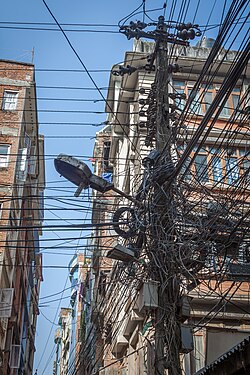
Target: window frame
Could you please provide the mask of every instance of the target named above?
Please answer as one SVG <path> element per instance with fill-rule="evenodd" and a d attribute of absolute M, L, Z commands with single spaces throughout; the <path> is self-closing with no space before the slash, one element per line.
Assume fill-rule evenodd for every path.
<path fill-rule="evenodd" d="M 4 169 L 8 168 L 9 163 L 10 153 L 11 145 L 7 143 L 0 143 L 0 149 L 2 146 L 7 148 L 7 152 L 6 154 L 2 154 L 0 150 L 0 169 Z M 5 156 L 6 158 L 6 159 L 4 163 L 4 165 L 2 165 L 2 160 Z"/>
<path fill-rule="evenodd" d="M 211 104 L 206 102 L 205 97 L 207 93 L 212 95 L 211 102 L 213 101 L 220 88 L 221 84 L 215 83 L 210 85 L 205 83 L 201 84 L 200 88 L 196 94 L 190 108 L 190 116 L 204 116 L 208 109 Z M 226 104 L 219 116 L 219 118 L 228 119 L 233 113 L 236 108 L 234 104 L 234 99 L 235 101 L 238 96 L 237 105 L 240 101 L 241 95 L 241 88 L 237 86 L 232 90 Z M 173 77 L 173 86 L 174 92 L 179 93 L 185 93 L 187 98 L 189 97 L 192 90 L 194 86 L 194 81 L 186 81 L 181 79 L 177 77 Z M 177 99 L 176 104 L 182 111 L 186 102 L 182 99 L 181 100 Z M 228 113 L 223 113 L 223 110 L 228 111 Z"/>
<path fill-rule="evenodd" d="M 5 111 L 15 111 L 17 107 L 18 96 L 19 92 L 14 90 L 4 90 L 2 104 L 2 110 Z M 14 100 L 12 101 L 7 100 L 8 98 L 7 96 L 8 94 L 15 95 Z M 14 103 L 14 108 L 10 108 L 6 108 L 6 104 L 7 102 L 10 106 L 11 107 L 11 104 Z"/>
<path fill-rule="evenodd" d="M 195 181 L 197 178 L 202 184 L 217 185 L 225 185 L 229 187 L 233 186 L 234 182 L 240 178 L 246 173 L 247 169 L 245 166 L 250 164 L 250 152 L 246 152 L 246 147 L 237 147 L 237 146 L 232 148 L 230 153 L 226 146 L 222 147 L 216 147 L 212 144 L 205 144 L 199 151 L 197 155 L 206 156 L 207 171 L 208 179 L 207 181 L 201 180 L 199 178 L 199 172 L 196 165 L 194 156 L 197 148 L 195 146 L 190 154 L 190 158 L 192 161 L 192 166 L 191 164 L 189 175 L 193 176 L 189 180 L 189 182 Z M 228 169 L 228 160 L 232 159 L 237 160 L 237 168 Z M 183 153 L 184 149 L 179 148 L 180 151 L 179 156 Z M 215 180 L 215 175 L 222 175 L 216 179 Z M 235 173 L 238 175 L 236 179 L 234 177 Z M 216 167 L 217 169 L 219 163 L 219 168 L 216 172 Z M 188 179 L 184 178 L 185 182 Z M 202 168 L 199 169 L 202 171 Z"/>

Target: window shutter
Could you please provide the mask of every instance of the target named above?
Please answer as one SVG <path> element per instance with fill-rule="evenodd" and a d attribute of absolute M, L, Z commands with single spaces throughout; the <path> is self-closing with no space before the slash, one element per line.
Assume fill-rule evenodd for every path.
<path fill-rule="evenodd" d="M 26 149 L 27 147 L 27 155 L 29 155 L 31 150 L 31 140 L 27 133 L 25 133 L 24 138 L 24 145 Z"/>
<path fill-rule="evenodd" d="M 26 179 L 27 173 L 27 148 L 22 148 L 24 149 L 19 149 L 19 151 L 17 159 L 17 177 L 18 179 L 23 181 Z"/>
<path fill-rule="evenodd" d="M 32 146 L 30 150 L 30 156 L 28 158 L 28 174 L 34 176 L 36 173 L 36 167 L 37 159 L 36 150 L 36 146 Z"/>
<path fill-rule="evenodd" d="M 18 369 L 20 364 L 21 350 L 21 345 L 12 345 L 11 348 L 10 363 L 9 361 L 10 368 L 17 369 Z"/>
<path fill-rule="evenodd" d="M 2 288 L 4 289 L 0 289 L 0 318 L 9 318 L 11 315 L 12 306 L 14 289 L 12 288 Z"/>

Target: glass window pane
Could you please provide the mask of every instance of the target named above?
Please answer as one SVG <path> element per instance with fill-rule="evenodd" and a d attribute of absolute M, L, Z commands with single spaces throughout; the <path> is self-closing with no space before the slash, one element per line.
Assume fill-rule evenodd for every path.
<path fill-rule="evenodd" d="M 250 157 L 250 150 L 249 146 L 247 146 L 244 148 L 239 149 L 239 153 L 241 157 L 242 156 Z"/>
<path fill-rule="evenodd" d="M 10 146 L 6 145 L 0 145 L 0 155 L 7 155 L 8 153 L 8 147 Z"/>
<path fill-rule="evenodd" d="M 201 147 L 198 152 L 199 152 L 199 154 L 203 153 L 207 154 L 207 151 L 205 147 Z M 197 151 L 198 147 L 196 146 L 194 146 L 193 149 L 193 151 Z"/>
<path fill-rule="evenodd" d="M 245 172 L 246 171 L 250 169 L 250 160 L 248 159 L 246 159 L 242 161 L 242 165 Z"/>
<path fill-rule="evenodd" d="M 212 159 L 212 166 L 213 180 L 217 182 L 221 180 L 222 180 L 223 175 L 222 172 L 222 163 L 220 157 L 216 156 L 215 155 Z"/>
<path fill-rule="evenodd" d="M 9 150 L 10 146 L 8 145 L 2 145 L 4 144 L 0 145 L 0 168 L 6 168 L 8 165 L 9 154 Z"/>
<path fill-rule="evenodd" d="M 191 95 L 193 98 L 190 108 L 190 111 L 196 114 L 202 114 L 201 108 L 201 104 L 200 93 L 198 92 L 192 92 L 192 90 L 188 90 L 188 94 L 190 98 Z"/>
<path fill-rule="evenodd" d="M 208 89 L 212 90 L 213 89 L 213 85 L 211 84 L 205 84 L 207 83 L 203 84 L 202 83 L 201 87 L 207 89 L 208 91 Z"/>
<path fill-rule="evenodd" d="M 224 107 L 221 112 L 220 116 L 225 117 L 229 117 L 230 115 L 230 105 L 228 99 L 227 102 L 226 102 Z"/>
<path fill-rule="evenodd" d="M 243 159 L 241 163 L 241 166 L 243 170 L 244 178 L 246 180 L 249 182 L 250 178 L 250 160 L 248 159 Z"/>
<path fill-rule="evenodd" d="M 190 166 L 188 170 L 187 169 L 189 165 L 190 161 L 190 158 L 188 158 L 184 163 L 181 169 L 181 174 L 183 174 L 186 170 L 186 173 L 184 177 L 184 180 L 189 181 L 193 178 L 192 177 L 190 170 Z"/>
<path fill-rule="evenodd" d="M 209 181 L 208 170 L 207 160 L 207 156 L 205 155 L 200 155 L 198 154 L 195 158 L 195 165 L 196 175 L 199 181 L 204 182 L 205 182 Z"/>
<path fill-rule="evenodd" d="M 211 147 L 209 148 L 210 152 L 210 153 L 215 154 L 219 154 L 221 150 L 222 149 L 220 149 L 216 147 Z"/>
<path fill-rule="evenodd" d="M 177 99 L 176 102 L 176 104 L 180 110 L 183 110 L 185 105 L 185 102 L 187 102 L 183 99 Z M 177 93 L 181 93 L 182 94 L 184 93 L 184 89 L 179 88 L 175 90 Z"/>
<path fill-rule="evenodd" d="M 235 158 L 229 157 L 231 158 L 226 158 L 226 164 L 227 180 L 229 184 L 233 184 L 233 182 L 237 181 L 239 178 L 239 171 L 238 160 Z"/>
<path fill-rule="evenodd" d="M 185 85 L 184 81 L 178 81 L 174 80 L 173 82 L 174 86 L 179 86 L 184 87 Z"/>
<path fill-rule="evenodd" d="M 15 110 L 17 102 L 17 97 L 18 93 L 16 92 L 9 91 L 5 91 L 4 93 L 3 104 L 3 110 Z"/>
<path fill-rule="evenodd" d="M 232 97 L 233 105 L 233 109 L 236 109 L 238 105 L 240 97 L 238 96 L 240 95 L 234 95 L 233 93 Z"/>
<path fill-rule="evenodd" d="M 205 111 L 207 111 L 209 108 L 212 102 L 212 93 L 210 92 L 206 92 L 204 96 L 205 107 Z"/>

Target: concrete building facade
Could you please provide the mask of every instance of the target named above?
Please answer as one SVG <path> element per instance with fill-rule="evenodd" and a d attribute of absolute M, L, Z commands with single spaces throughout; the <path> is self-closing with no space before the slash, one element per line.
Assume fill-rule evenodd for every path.
<path fill-rule="evenodd" d="M 247 211 L 249 189 L 250 141 L 245 109 L 247 105 L 247 88 L 249 81 L 248 73 L 239 78 L 217 118 L 211 117 L 200 138 L 194 145 L 188 161 L 192 161 L 191 167 L 184 165 L 179 176 L 179 196 L 183 202 L 176 201 L 176 229 L 183 241 L 178 246 L 180 256 L 175 260 L 179 267 L 177 273 L 180 284 L 180 298 L 174 300 L 180 335 L 180 357 L 183 373 L 191 375 L 214 362 L 218 358 L 250 335 L 249 290 L 249 250 L 248 221 L 243 225 L 241 219 Z M 113 214 L 120 207 L 125 207 L 118 217 L 122 217 L 120 226 L 114 225 L 115 231 L 110 231 L 110 250 L 118 243 L 126 249 L 140 249 L 140 254 L 135 262 L 111 260 L 111 268 L 106 275 L 104 288 L 101 279 L 101 266 L 104 257 L 113 258 L 105 244 L 97 245 L 93 256 L 95 273 L 95 295 L 91 301 L 93 342 L 89 369 L 85 370 L 87 374 L 98 373 L 102 375 L 150 375 L 155 373 L 155 346 L 156 312 L 158 305 L 158 286 L 149 270 L 153 255 L 147 244 L 140 245 L 137 237 L 143 224 L 149 227 L 154 213 L 148 208 L 146 215 L 135 212 L 136 208 L 127 200 L 112 196 L 109 201 L 113 206 Z M 137 41 L 133 52 L 126 53 L 124 66 L 131 65 L 138 68 L 135 73 L 121 77 L 111 74 L 107 99 L 108 121 L 110 125 L 110 141 L 109 162 L 113 167 L 113 181 L 115 186 L 140 200 L 140 192 L 146 185 L 145 159 L 155 147 L 155 141 L 151 139 L 148 125 L 148 98 L 154 84 L 154 73 L 145 72 L 140 67 L 153 50 L 152 43 Z M 175 47 L 171 51 L 171 62 L 177 61 L 182 70 L 169 75 L 171 127 L 176 140 L 172 148 L 172 159 L 175 167 L 199 127 L 231 68 L 236 52 L 230 50 L 225 61 L 223 50 L 218 54 L 215 62 L 198 88 L 193 90 L 211 49 L 204 42 L 195 47 Z M 106 237 L 106 232 L 99 229 L 93 236 Z M 94 218 L 93 222 L 109 221 L 106 216 Z M 189 104 L 189 110 L 184 119 L 181 111 Z M 209 128 L 209 133 L 198 150 L 202 139 Z M 232 224 L 237 225 L 238 233 L 232 232 Z M 209 247 L 204 253 L 200 251 L 204 244 Z M 136 221 L 139 226 L 131 228 L 131 223 Z M 168 372 L 168 360 L 166 356 L 166 375 Z M 166 347 L 176 344 L 166 343 Z M 151 219 L 147 219 L 150 211 Z M 185 94 L 180 96 L 172 94 Z"/>

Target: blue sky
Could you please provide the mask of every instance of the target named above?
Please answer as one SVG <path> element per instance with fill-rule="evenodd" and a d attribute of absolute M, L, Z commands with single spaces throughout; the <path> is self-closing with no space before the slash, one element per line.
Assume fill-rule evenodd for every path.
<path fill-rule="evenodd" d="M 28 62 L 32 61 L 32 51 L 34 47 L 34 62 L 37 70 L 36 76 L 40 131 L 45 137 L 46 167 L 46 181 L 47 185 L 45 205 L 46 209 L 45 225 L 64 223 L 81 223 L 88 218 L 87 211 L 81 212 L 74 210 L 76 202 L 68 201 L 67 206 L 54 198 L 61 196 L 68 199 L 73 198 L 74 187 L 61 179 L 61 181 L 53 166 L 53 158 L 61 152 L 81 157 L 84 161 L 91 157 L 94 142 L 93 137 L 100 127 L 81 125 L 74 125 L 74 123 L 91 123 L 95 124 L 103 122 L 106 118 L 105 114 L 70 113 L 58 112 L 67 110 L 88 111 L 104 111 L 104 102 L 78 102 L 71 99 L 90 99 L 97 100 L 101 98 L 97 91 L 80 89 L 85 87 L 94 88 L 92 84 L 61 32 L 41 30 L 28 30 L 4 28 L 3 22 L 54 22 L 41 0 L 13 0 L 5 3 L 1 9 L 0 22 L 0 58 Z M 46 346 L 47 339 L 58 308 L 59 301 L 49 302 L 54 299 L 58 299 L 61 295 L 46 299 L 48 295 L 61 291 L 65 286 L 68 275 L 67 269 L 55 269 L 45 268 L 43 272 L 44 280 L 41 290 L 41 313 L 38 319 L 36 342 L 37 350 L 34 371 L 38 365 L 38 375 L 51 374 L 53 362 L 51 354 L 54 347 L 54 332 L 57 326 L 53 326 L 52 334 Z M 115 24 L 140 5 L 141 1 L 94 0 L 90 1 L 76 0 L 72 1 L 60 0 L 46 0 L 57 20 L 61 23 Z M 132 41 L 128 41 L 124 35 L 111 33 L 67 32 L 67 35 L 88 69 L 92 70 L 99 69 L 109 70 L 112 65 L 122 61 L 125 51 L 132 49 Z M 195 15 L 195 22 L 203 25 L 216 23 L 220 22 L 223 1 L 192 0 L 185 21 L 193 21 Z M 44 249 L 43 262 L 45 266 L 54 265 L 67 266 L 75 250 L 75 245 L 84 245 L 85 240 L 76 240 L 66 245 L 72 245 L 71 249 L 60 250 L 57 255 L 53 249 Z M 44 232 L 43 238 L 48 242 L 41 242 L 41 246 L 61 245 L 64 237 L 78 237 L 87 233 L 51 230 Z M 97 85 L 103 87 L 108 85 L 109 72 L 91 73 Z M 147 0 L 146 9 L 161 8 L 164 0 Z M 87 193 L 78 199 L 78 204 L 86 208 L 90 207 Z M 78 88 L 73 90 L 49 88 L 45 89 L 39 86 L 61 86 Z M 209 37 L 215 37 L 218 29 L 212 29 L 205 34 Z M 50 69 L 78 70 L 82 72 L 55 72 Z M 62 299 L 60 306 L 68 307 L 69 299 Z M 149 14 L 155 18 L 162 14 L 160 10 Z M 107 26 L 102 30 L 118 31 L 118 28 Z M 73 208 L 69 211 L 60 211 L 56 209 L 62 207 Z M 132 19 L 142 20 L 141 13 Z M 54 98 L 67 99 L 66 101 L 55 101 Z M 65 291 L 63 298 L 70 295 L 69 291 Z M 169 0 L 166 15 L 172 3 Z M 199 3 L 198 13 L 194 11 Z M 63 26 L 66 30 L 73 26 Z M 208 19 L 211 9 L 212 13 L 208 23 Z M 64 125 L 54 124 L 62 121 Z M 58 219 L 57 223 L 50 219 Z M 227 7 L 232 2 L 228 0 Z M 179 12 L 178 5 L 175 13 Z M 49 69 L 41 72 L 40 69 Z M 52 113 L 47 110 L 57 111 Z M 58 134 L 61 138 L 55 138 Z"/>

